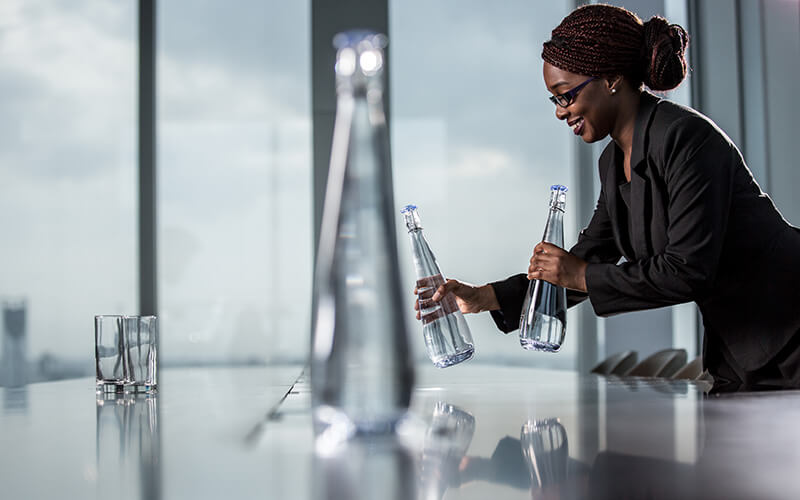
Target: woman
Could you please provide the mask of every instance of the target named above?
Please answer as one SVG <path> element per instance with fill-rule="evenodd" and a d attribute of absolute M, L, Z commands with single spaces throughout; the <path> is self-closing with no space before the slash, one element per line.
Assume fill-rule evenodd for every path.
<path fill-rule="evenodd" d="M 570 305 L 588 298 L 597 314 L 603 316 L 695 301 L 702 313 L 705 330 L 703 360 L 719 391 L 800 387 L 800 305 L 795 285 L 800 282 L 800 231 L 785 221 L 768 196 L 761 191 L 735 145 L 711 120 L 693 110 L 659 98 L 642 89 L 669 90 L 678 86 L 686 76 L 685 50 L 689 39 L 684 29 L 657 16 L 645 23 L 626 9 L 605 5 L 586 5 L 575 10 L 563 20 L 543 47 L 543 77 L 556 108 L 554 114 L 588 144 L 612 136 L 598 162 L 602 187 L 593 217 L 569 252 L 548 243 L 536 244 L 527 273 L 478 287 L 452 280 L 438 289 L 433 300 L 454 292 L 463 312 L 490 311 L 497 325 L 505 333 L 517 328 L 528 279 L 540 279 L 567 288 Z"/>

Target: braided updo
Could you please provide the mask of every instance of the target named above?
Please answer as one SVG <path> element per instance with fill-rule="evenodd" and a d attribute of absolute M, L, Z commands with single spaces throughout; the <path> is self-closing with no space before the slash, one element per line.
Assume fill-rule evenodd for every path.
<path fill-rule="evenodd" d="M 563 70 L 583 75 L 599 77 L 619 75 L 626 76 L 636 87 L 643 83 L 651 89 L 660 91 L 673 89 L 683 81 L 687 72 L 685 53 L 688 43 L 688 34 L 680 25 L 668 23 L 664 18 L 656 16 L 644 23 L 633 13 L 623 8 L 600 4 L 593 4 L 579 7 L 571 13 L 552 31 L 551 39 L 543 44 L 542 58 L 547 62 Z"/>

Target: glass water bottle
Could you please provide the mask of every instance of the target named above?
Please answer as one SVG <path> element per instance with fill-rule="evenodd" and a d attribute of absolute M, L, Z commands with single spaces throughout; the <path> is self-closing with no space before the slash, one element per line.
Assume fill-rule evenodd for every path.
<path fill-rule="evenodd" d="M 317 426 L 344 420 L 353 424 L 339 427 L 369 433 L 391 431 L 408 408 L 413 382 L 413 370 L 402 298 L 394 221 L 389 145 L 382 97 L 385 36 L 364 30 L 339 33 L 333 40 L 337 49 L 336 76 L 337 103 L 331 155 L 316 264 L 311 354 L 312 405 Z"/>
<path fill-rule="evenodd" d="M 563 343 L 566 330 L 566 290 L 543 280 L 530 280 L 522 310 L 520 321 L 520 342 L 523 348 L 530 350 L 537 350 L 551 352 L 559 351 Z M 563 226 L 563 217 L 565 206 L 567 187 L 562 185 L 552 185 L 549 212 L 543 237 L 544 241 L 560 247 L 564 247 Z"/>
<path fill-rule="evenodd" d="M 451 366 L 471 358 L 474 352 L 472 336 L 466 321 L 457 304 L 455 296 L 450 292 L 438 302 L 433 302 L 432 297 L 439 286 L 445 283 L 446 279 L 441 271 L 431 250 L 423 234 L 420 218 L 415 205 L 407 205 L 402 211 L 410 240 L 417 279 L 416 283 L 420 315 L 423 326 L 423 334 L 428 354 L 434 365 L 440 368 Z"/>

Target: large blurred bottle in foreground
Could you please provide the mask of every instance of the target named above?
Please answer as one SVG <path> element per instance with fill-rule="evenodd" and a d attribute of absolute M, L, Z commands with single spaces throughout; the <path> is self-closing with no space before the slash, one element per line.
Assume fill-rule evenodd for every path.
<path fill-rule="evenodd" d="M 530 350 L 538 350 L 552 352 L 559 351 L 564 340 L 566 329 L 566 314 L 567 310 L 565 289 L 542 280 L 530 280 L 522 310 L 520 321 L 520 342 L 523 348 Z M 567 187 L 562 185 L 555 185 L 551 187 L 550 207 L 543 237 L 543 241 L 564 248 L 563 219 Z"/>
<path fill-rule="evenodd" d="M 448 294 L 438 302 L 433 302 L 432 297 L 438 287 L 445 283 L 446 279 L 441 271 L 431 250 L 422 232 L 422 225 L 415 205 L 407 205 L 402 211 L 409 234 L 417 279 L 416 283 L 421 320 L 423 324 L 423 334 L 428 354 L 435 366 L 442 368 L 456 364 L 471 358 L 474 352 L 472 336 L 465 319 L 460 311 L 453 294 Z"/>
<path fill-rule="evenodd" d="M 336 70 L 337 104 L 331 156 L 316 265 L 311 354 L 311 381 L 315 421 L 319 426 L 332 419 L 341 422 L 343 416 L 359 432 L 390 432 L 408 408 L 413 381 L 413 367 L 409 350 L 407 327 L 403 311 L 393 211 L 390 154 L 382 96 L 385 36 L 366 31 L 352 31 L 336 35 L 334 45 L 337 49 Z"/>

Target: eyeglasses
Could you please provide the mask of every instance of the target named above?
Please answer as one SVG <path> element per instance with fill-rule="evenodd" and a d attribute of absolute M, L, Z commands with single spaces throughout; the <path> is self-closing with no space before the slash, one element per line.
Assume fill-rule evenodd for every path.
<path fill-rule="evenodd" d="M 549 100 L 555 104 L 564 108 L 568 106 L 573 102 L 577 95 L 580 90 L 585 86 L 592 81 L 596 79 L 596 77 L 591 77 L 573 88 L 564 93 L 557 95 L 549 97 Z"/>

